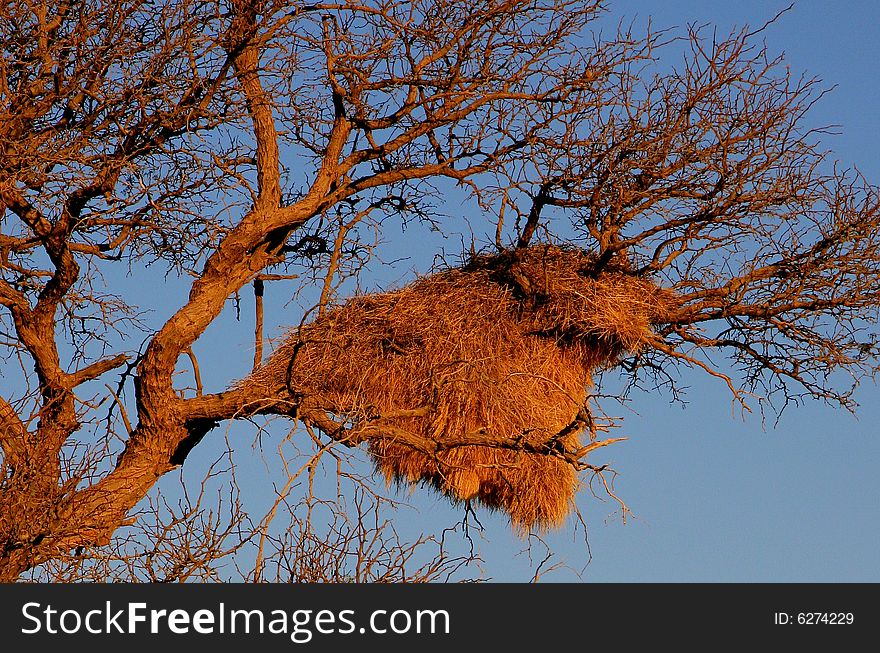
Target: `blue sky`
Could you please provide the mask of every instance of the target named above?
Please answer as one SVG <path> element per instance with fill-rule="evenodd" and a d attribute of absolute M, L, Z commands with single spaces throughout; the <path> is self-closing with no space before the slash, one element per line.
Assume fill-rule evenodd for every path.
<path fill-rule="evenodd" d="M 734 413 L 726 387 L 705 375 L 695 373 L 682 379 L 689 389 L 687 406 L 671 405 L 666 396 L 635 395 L 620 433 L 630 439 L 606 450 L 594 462 L 610 462 L 619 473 L 614 489 L 634 513 L 623 523 L 614 503 L 582 491 L 578 502 L 588 527 L 586 549 L 583 534 L 567 527 L 543 538 L 565 565 L 542 578 L 549 581 L 661 581 L 684 582 L 725 581 L 880 581 L 880 401 L 880 389 L 869 382 L 860 392 L 858 416 L 814 403 L 789 409 L 778 424 Z M 791 69 L 820 77 L 833 91 L 816 106 L 807 122 L 815 126 L 838 124 L 841 132 L 825 141 L 844 165 L 857 165 L 872 181 L 880 181 L 880 114 L 876 66 L 880 56 L 880 3 L 864 1 L 843 4 L 803 0 L 764 33 L 770 52 L 784 52 Z M 651 16 L 656 27 L 701 23 L 716 24 L 721 34 L 742 23 L 759 26 L 789 2 L 668 1 L 611 3 L 611 16 L 634 16 L 639 24 Z M 209 329 L 197 347 L 207 390 L 217 390 L 246 372 L 253 352 L 250 297 L 242 296 L 242 322 L 237 322 L 229 311 Z M 530 580 L 535 562 L 523 550 L 525 543 L 512 536 L 505 518 L 478 511 L 484 530 L 473 534 L 485 577 L 497 581 Z M 408 257 L 398 267 L 379 268 L 366 282 L 377 287 L 405 282 L 407 271 L 427 271 L 438 248 L 458 253 L 461 241 L 423 233 L 402 232 L 389 252 Z M 247 496 L 257 504 L 272 500 L 267 471 L 277 442 L 268 442 L 262 455 L 253 449 L 254 428 L 236 423 L 225 432 L 239 451 L 239 479 Z M 461 520 L 462 511 L 434 494 L 419 490 L 396 495 L 410 504 L 395 514 L 396 525 L 403 535 L 438 531 Z M 270 284 L 266 299 L 269 335 L 277 335 L 296 310 Z M 186 288 L 170 285 L 145 298 L 157 321 L 172 312 L 184 299 Z M 225 440 L 219 429 L 198 447 L 187 464 L 187 479 L 198 479 L 199 469 L 221 452 Z M 162 485 L 171 492 L 176 480 L 165 479 Z M 541 546 L 531 552 L 540 559 Z M 281 424 L 272 433 L 285 433 Z"/>
<path fill-rule="evenodd" d="M 688 406 L 683 409 L 649 397 L 637 401 L 638 416 L 628 416 L 625 428 L 631 439 L 613 452 L 614 466 L 621 471 L 617 489 L 637 515 L 630 523 L 601 522 L 602 508 L 583 500 L 584 509 L 593 516 L 590 536 L 593 558 L 584 575 L 586 581 L 880 581 L 880 457 L 878 387 L 868 383 L 857 396 L 861 405 L 857 416 L 812 403 L 786 412 L 778 425 L 762 425 L 758 417 L 734 418 L 726 390 L 710 379 L 694 376 Z M 765 32 L 769 50 L 783 52 L 793 71 L 815 75 L 836 88 L 817 105 L 808 120 L 814 125 L 839 124 L 841 133 L 825 141 L 844 165 L 856 164 L 872 181 L 880 179 L 878 123 L 880 104 L 875 68 L 880 54 L 880 4 L 872 2 L 835 3 L 803 0 Z M 658 26 L 693 22 L 717 24 L 721 33 L 733 25 L 760 25 L 789 3 L 690 1 L 618 3 L 641 16 L 651 15 Z"/>

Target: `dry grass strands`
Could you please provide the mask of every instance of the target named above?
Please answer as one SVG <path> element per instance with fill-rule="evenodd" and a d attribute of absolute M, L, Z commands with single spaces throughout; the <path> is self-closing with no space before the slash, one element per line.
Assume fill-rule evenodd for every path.
<path fill-rule="evenodd" d="M 476 257 L 463 267 L 427 276 L 397 291 L 357 297 L 294 332 L 263 366 L 241 383 L 260 396 L 299 401 L 306 399 L 350 426 L 352 436 L 368 432 L 369 450 L 386 479 L 412 483 L 426 481 L 455 500 L 478 500 L 488 507 L 505 511 L 518 530 L 558 526 L 568 514 L 578 483 L 575 467 L 555 452 L 574 452 L 580 447 L 578 429 L 571 428 L 585 402 L 592 372 L 598 367 L 612 363 L 624 352 L 637 350 L 652 338 L 651 324 L 661 320 L 673 297 L 649 281 L 613 269 L 594 274 L 594 259 L 580 251 L 542 245 L 493 256 Z M 470 435 L 490 444 L 457 446 L 454 442 Z M 435 446 L 418 447 L 404 433 Z M 507 447 L 491 446 L 505 440 Z"/>

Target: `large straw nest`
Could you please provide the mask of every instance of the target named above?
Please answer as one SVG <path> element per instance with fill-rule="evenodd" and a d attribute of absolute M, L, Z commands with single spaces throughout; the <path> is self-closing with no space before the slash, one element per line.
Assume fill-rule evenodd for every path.
<path fill-rule="evenodd" d="M 455 500 L 478 500 L 488 507 L 505 511 L 519 530 L 560 525 L 568 513 L 578 484 L 575 468 L 560 456 L 479 445 L 453 447 L 429 453 L 400 442 L 394 434 L 400 430 L 437 442 L 480 432 L 492 442 L 519 436 L 521 442 L 539 448 L 556 437 L 556 447 L 574 451 L 580 446 L 579 432 L 565 432 L 585 403 L 592 372 L 645 345 L 652 337 L 651 325 L 661 320 L 671 304 L 672 295 L 647 280 L 617 269 L 595 274 L 595 259 L 579 250 L 540 245 L 495 255 L 475 257 L 464 266 L 427 276 L 397 291 L 356 297 L 290 333 L 283 345 L 242 384 L 264 397 L 301 401 L 306 397 L 353 428 L 385 426 L 389 435 L 369 438 L 369 452 L 388 481 L 427 482 Z"/>

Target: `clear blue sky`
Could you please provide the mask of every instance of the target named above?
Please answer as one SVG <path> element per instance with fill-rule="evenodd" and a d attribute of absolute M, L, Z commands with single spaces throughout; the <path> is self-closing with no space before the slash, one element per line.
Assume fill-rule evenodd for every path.
<path fill-rule="evenodd" d="M 870 384 L 862 388 L 858 418 L 824 406 L 809 405 L 786 412 L 778 425 L 763 428 L 758 418 L 734 419 L 727 392 L 709 379 L 695 376 L 686 410 L 647 397 L 635 406 L 641 415 L 627 418 L 625 429 L 631 438 L 610 455 L 621 473 L 617 488 L 638 516 L 625 526 L 616 521 L 603 522 L 603 508 L 585 497 L 581 504 L 593 516 L 590 537 L 594 557 L 583 578 L 598 581 L 880 581 L 880 388 Z M 880 178 L 880 136 L 877 128 L 880 106 L 876 67 L 880 52 L 880 3 L 869 1 L 838 3 L 809 0 L 800 2 L 765 34 L 770 51 L 783 51 L 792 69 L 816 75 L 837 88 L 816 106 L 809 120 L 817 125 L 839 123 L 842 134 L 826 140 L 843 164 L 856 164 L 875 184 Z M 673 1 L 660 2 L 617 3 L 622 10 L 652 16 L 658 26 L 691 22 L 717 23 L 720 32 L 745 22 L 757 27 L 789 2 Z"/>
<path fill-rule="evenodd" d="M 696 373 L 684 379 L 690 387 L 687 406 L 670 405 L 666 397 L 637 395 L 621 431 L 630 440 L 605 451 L 595 462 L 609 462 L 619 471 L 615 489 L 635 514 L 623 524 L 613 502 L 581 493 L 579 504 L 587 523 L 591 560 L 588 565 L 582 534 L 567 528 L 544 539 L 568 566 L 546 576 L 547 581 L 880 581 L 880 388 L 869 383 L 858 395 L 861 406 L 857 417 L 815 403 L 787 411 L 778 425 L 761 423 L 759 416 L 735 417 L 727 390 L 711 378 Z M 843 133 L 826 141 L 841 162 L 858 166 L 873 182 L 880 182 L 880 104 L 876 68 L 880 55 L 880 4 L 866 0 L 844 3 L 803 0 L 765 33 L 770 51 L 783 52 L 793 70 L 816 75 L 837 89 L 818 104 L 808 120 L 812 125 L 839 124 Z M 658 28 L 695 22 L 717 24 L 721 33 L 744 23 L 758 27 L 789 2 L 664 0 L 610 3 L 613 16 L 651 17 Z M 204 337 L 198 348 L 208 389 L 216 390 L 246 372 L 253 345 L 248 298 L 243 298 L 243 320 L 237 323 L 228 312 Z M 485 576 L 497 581 L 524 581 L 530 579 L 532 566 L 523 544 L 510 534 L 505 518 L 478 512 L 485 530 L 474 542 L 483 558 Z M 432 532 L 459 521 L 462 512 L 433 494 L 418 489 L 413 495 L 398 495 L 413 506 L 396 514 L 400 533 Z M 404 233 L 391 252 L 411 257 L 401 266 L 379 270 L 368 282 L 379 286 L 401 282 L 406 269 L 427 270 L 439 246 L 453 253 L 461 250 L 458 238 L 447 241 Z M 242 451 L 240 481 L 256 501 L 271 496 L 261 456 L 249 453 L 254 429 L 234 424 L 227 433 Z M 222 433 L 215 430 L 186 463 L 194 479 L 201 461 L 214 459 Z M 151 299 L 158 319 L 180 305 L 185 289 L 167 288 Z M 267 323 L 277 329 L 295 310 L 271 294 L 267 295 Z M 263 455 L 271 458 L 276 442 L 269 442 Z M 171 489 L 174 479 L 162 483 Z"/>

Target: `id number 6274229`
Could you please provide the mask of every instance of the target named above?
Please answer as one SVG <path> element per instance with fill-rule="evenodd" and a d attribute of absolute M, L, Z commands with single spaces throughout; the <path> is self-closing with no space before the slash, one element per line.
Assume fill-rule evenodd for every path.
<path fill-rule="evenodd" d="M 854 621 L 854 614 L 851 612 L 800 612 L 796 613 L 778 612 L 774 614 L 774 624 L 779 625 L 793 624 L 804 625 L 852 625 Z"/>

